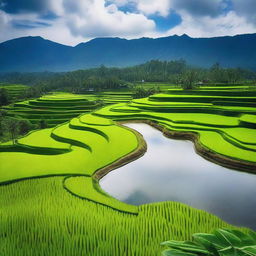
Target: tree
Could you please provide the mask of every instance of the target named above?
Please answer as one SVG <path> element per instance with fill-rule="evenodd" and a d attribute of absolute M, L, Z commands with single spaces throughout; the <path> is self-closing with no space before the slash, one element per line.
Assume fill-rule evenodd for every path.
<path fill-rule="evenodd" d="M 11 102 L 10 101 L 8 93 L 6 89 L 2 88 L 0 88 L 0 106 L 7 105 Z"/>
<path fill-rule="evenodd" d="M 197 71 L 193 70 L 188 70 L 183 73 L 181 81 L 181 85 L 183 89 L 193 89 L 194 86 L 196 81 L 197 81 L 198 77 L 198 75 Z"/>
<path fill-rule="evenodd" d="M 41 121 L 40 119 L 39 125 L 39 129 L 43 129 L 47 128 L 48 125 L 47 124 L 46 120 L 42 119 Z"/>
<path fill-rule="evenodd" d="M 228 82 L 231 83 L 235 84 L 237 82 L 241 79 L 241 69 L 237 68 L 235 69 L 228 69 L 226 70 L 228 79 Z"/>
<path fill-rule="evenodd" d="M 18 126 L 19 130 L 19 134 L 22 134 L 23 135 L 27 133 L 32 129 L 33 129 L 33 125 L 32 124 L 29 120 L 25 119 L 23 119 L 19 121 Z"/>
<path fill-rule="evenodd" d="M 135 89 L 134 93 L 133 98 L 137 99 L 138 98 L 142 98 L 147 97 L 156 93 L 160 92 L 160 88 L 159 87 L 155 87 L 149 88 L 148 89 L 144 88 L 141 86 L 139 87 L 135 87 Z"/>
<path fill-rule="evenodd" d="M 4 124 L 3 126 L 4 119 L 7 113 L 7 111 L 2 109 L 0 109 L 0 135 L 1 137 L 4 133 Z"/>
<path fill-rule="evenodd" d="M 221 67 L 219 63 L 215 63 L 210 69 L 210 79 L 214 82 L 224 82 L 225 78 L 225 70 L 222 68 Z"/>
<path fill-rule="evenodd" d="M 11 138 L 13 142 L 14 145 L 15 143 L 15 141 L 19 132 L 19 121 L 17 119 L 13 118 L 5 118 L 2 123 L 2 125 L 7 132 L 9 132 Z"/>

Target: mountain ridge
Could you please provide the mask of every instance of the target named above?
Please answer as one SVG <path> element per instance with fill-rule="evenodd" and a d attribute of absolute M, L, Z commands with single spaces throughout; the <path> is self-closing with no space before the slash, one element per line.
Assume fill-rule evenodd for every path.
<path fill-rule="evenodd" d="M 220 63 L 223 67 L 238 67 L 256 70 L 256 33 L 254 34 L 244 34 L 232 36 L 227 36 L 207 38 L 192 38 L 185 34 L 180 36 L 175 35 L 166 37 L 154 38 L 125 39 L 116 37 L 109 37 L 95 38 L 87 42 L 80 43 L 75 46 L 70 46 L 51 41 L 39 36 L 30 36 L 13 39 L 0 43 L 0 72 L 29 72 L 52 71 L 69 71 L 96 67 L 102 65 L 120 67 L 130 66 L 140 64 L 153 59 L 166 60 L 171 60 L 184 59 L 191 65 L 208 68 L 216 62 Z"/>

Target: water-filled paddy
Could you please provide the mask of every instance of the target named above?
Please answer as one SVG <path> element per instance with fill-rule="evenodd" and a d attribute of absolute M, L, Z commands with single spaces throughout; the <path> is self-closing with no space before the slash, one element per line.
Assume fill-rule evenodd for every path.
<path fill-rule="evenodd" d="M 219 166 L 204 159 L 195 153 L 192 142 L 186 141 L 169 139 L 163 136 L 161 132 L 145 124 L 138 124 L 135 123 L 126 125 L 140 132 L 144 137 L 147 143 L 148 148 L 146 154 L 141 158 L 112 172 L 103 178 L 100 183 L 103 189 L 113 196 L 125 202 L 136 205 L 160 201 L 177 201 L 185 203 L 196 208 L 203 209 L 220 217 L 224 220 L 232 224 L 249 227 L 256 230 L 256 216 L 255 212 L 256 208 L 256 175 L 236 171 Z"/>

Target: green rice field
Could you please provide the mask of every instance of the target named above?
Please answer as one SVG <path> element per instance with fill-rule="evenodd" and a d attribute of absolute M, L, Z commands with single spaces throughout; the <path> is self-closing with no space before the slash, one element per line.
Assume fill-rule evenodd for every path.
<path fill-rule="evenodd" d="M 29 88 L 29 86 L 17 84 L 1 84 L 0 82 L 0 89 L 5 89 L 7 92 L 9 96 L 11 101 L 15 101 L 19 96 Z"/>
<path fill-rule="evenodd" d="M 33 131 L 18 140 L 15 144 L 8 142 L 0 144 L 0 255 L 8 256 L 75 255 L 117 256 L 124 255 L 160 255 L 163 249 L 160 243 L 167 240 L 190 240 L 193 233 L 210 232 L 217 228 L 236 228 L 248 232 L 245 228 L 234 227 L 211 214 L 177 202 L 162 202 L 136 206 L 126 204 L 112 197 L 100 188 L 98 179 L 110 171 L 142 154 L 146 149 L 142 136 L 117 122 L 138 121 L 151 122 L 154 126 L 159 125 L 166 136 L 193 137 L 199 154 L 217 163 L 253 173 L 256 169 L 256 87 L 243 86 L 227 87 L 208 87 L 187 91 L 176 88 L 145 98 L 132 100 L 131 93 L 106 92 L 99 95 L 77 95 L 65 93 L 53 93 L 37 99 L 19 102 L 7 107 L 8 115 L 25 118 L 35 122 L 45 119 L 51 128 Z M 99 97 L 104 104 L 102 108 Z"/>
<path fill-rule="evenodd" d="M 12 104 L 4 108 L 7 112 L 9 116 L 19 118 L 27 119 L 36 124 L 43 120 L 46 122 L 48 127 L 53 127 L 61 123 L 65 122 L 69 120 L 73 117 L 77 116 L 83 113 L 88 113 L 100 106 L 100 104 L 96 102 L 96 97 L 89 97 L 82 95 L 76 95 L 69 93 L 55 93 L 53 94 L 46 95 L 36 99 L 28 100 Z"/>

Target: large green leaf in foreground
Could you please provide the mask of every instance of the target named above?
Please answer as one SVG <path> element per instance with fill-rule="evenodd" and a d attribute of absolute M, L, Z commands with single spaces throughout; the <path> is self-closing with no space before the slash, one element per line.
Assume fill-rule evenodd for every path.
<path fill-rule="evenodd" d="M 178 255 L 183 256 L 191 255 L 198 256 L 256 256 L 256 233 L 251 231 L 247 234 L 244 233 L 238 230 L 218 229 L 213 234 L 199 233 L 193 235 L 193 242 L 187 241 L 186 242 L 168 241 L 161 244 L 171 248 L 163 251 L 163 256 L 174 256 Z"/>

